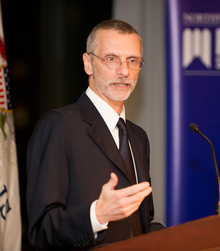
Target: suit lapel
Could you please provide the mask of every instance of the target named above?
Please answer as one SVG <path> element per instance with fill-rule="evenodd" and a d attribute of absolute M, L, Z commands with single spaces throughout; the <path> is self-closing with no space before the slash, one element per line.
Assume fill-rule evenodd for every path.
<path fill-rule="evenodd" d="M 92 125 L 88 133 L 90 136 L 102 150 L 105 155 L 124 173 L 127 178 L 128 178 L 127 170 L 126 169 L 123 161 L 119 151 L 111 134 L 108 128 L 103 119 L 91 101 L 85 93 L 80 97 L 80 98 L 77 103 L 82 115 L 82 119 L 86 122 Z"/>
<path fill-rule="evenodd" d="M 145 171 L 148 167 L 143 166 L 144 164 L 143 156 L 148 153 L 143 152 L 147 149 L 144 146 L 143 142 L 140 140 L 132 129 L 128 121 L 127 120 L 126 127 L 127 125 L 128 134 L 132 150 L 134 156 L 137 173 L 138 177 L 138 181 L 139 183 L 143 182 L 147 180 L 147 177 Z M 140 208 L 140 213 L 142 224 L 143 230 L 145 234 L 147 232 L 146 228 L 147 229 L 146 210 L 146 199 L 141 203 Z"/>
<path fill-rule="evenodd" d="M 128 135 L 132 150 L 135 162 L 136 170 L 137 168 L 138 181 L 139 183 L 145 181 L 146 181 L 146 177 L 145 168 L 143 165 L 144 164 L 143 157 L 145 153 L 143 152 L 145 148 L 144 147 L 143 143 L 137 136 L 130 126 L 128 121 L 126 124 L 128 132 Z"/>

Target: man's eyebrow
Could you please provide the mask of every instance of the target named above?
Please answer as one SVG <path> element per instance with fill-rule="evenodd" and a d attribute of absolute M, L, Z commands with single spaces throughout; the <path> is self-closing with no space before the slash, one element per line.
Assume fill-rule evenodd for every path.
<path fill-rule="evenodd" d="M 108 53 L 104 56 L 106 57 L 109 56 L 120 57 L 114 53 Z"/>
<path fill-rule="evenodd" d="M 112 52 L 108 53 L 103 57 L 105 57 L 112 56 L 120 58 L 120 56 L 115 54 L 116 53 L 110 53 Z M 127 58 L 139 58 L 142 56 L 134 55 L 130 55 L 130 56 L 125 57 Z"/>

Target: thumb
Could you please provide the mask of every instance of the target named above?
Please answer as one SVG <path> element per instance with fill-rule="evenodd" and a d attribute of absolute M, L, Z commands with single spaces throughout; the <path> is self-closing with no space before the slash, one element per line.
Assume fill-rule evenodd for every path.
<path fill-rule="evenodd" d="M 118 183 L 118 178 L 116 174 L 115 173 L 111 173 L 109 182 L 107 183 L 108 189 L 113 190 L 114 190 L 114 189 Z"/>

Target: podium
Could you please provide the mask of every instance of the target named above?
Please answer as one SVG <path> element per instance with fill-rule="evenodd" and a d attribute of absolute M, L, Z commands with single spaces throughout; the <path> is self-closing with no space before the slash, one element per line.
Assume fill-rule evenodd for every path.
<path fill-rule="evenodd" d="M 177 226 L 171 227 L 154 232 L 146 234 L 126 240 L 111 244 L 96 249 L 94 250 L 101 251 L 192 251 L 196 250 L 205 251 L 215 251 L 220 250 L 220 216 L 210 216 L 197 220 L 188 222 Z"/>

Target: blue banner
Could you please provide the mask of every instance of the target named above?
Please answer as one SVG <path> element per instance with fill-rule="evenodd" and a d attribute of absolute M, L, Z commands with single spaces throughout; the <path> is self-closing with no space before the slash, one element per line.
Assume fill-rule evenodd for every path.
<path fill-rule="evenodd" d="M 210 145 L 200 135 L 189 130 L 188 126 L 192 121 L 199 126 L 200 131 L 204 133 L 212 142 L 215 148 L 217 163 L 220 163 L 220 0 L 167 0 L 166 4 L 167 12 L 167 210 L 167 226 L 176 225 L 188 221 L 215 214 L 215 207 L 218 200 L 218 193 L 217 180 Z"/>

